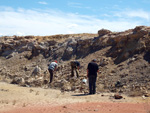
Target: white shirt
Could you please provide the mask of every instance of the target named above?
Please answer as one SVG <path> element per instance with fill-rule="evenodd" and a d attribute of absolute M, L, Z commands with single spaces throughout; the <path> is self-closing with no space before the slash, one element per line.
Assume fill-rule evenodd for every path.
<path fill-rule="evenodd" d="M 48 68 L 49 69 L 53 70 L 59 65 L 55 62 L 51 62 L 51 63 Z"/>

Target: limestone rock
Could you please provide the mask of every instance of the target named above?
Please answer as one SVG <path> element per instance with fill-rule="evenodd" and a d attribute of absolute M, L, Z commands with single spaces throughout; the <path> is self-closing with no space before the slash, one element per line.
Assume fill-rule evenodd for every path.
<path fill-rule="evenodd" d="M 41 68 L 38 66 L 36 66 L 32 73 L 32 75 L 37 76 L 35 75 L 40 75 L 41 73 Z"/>

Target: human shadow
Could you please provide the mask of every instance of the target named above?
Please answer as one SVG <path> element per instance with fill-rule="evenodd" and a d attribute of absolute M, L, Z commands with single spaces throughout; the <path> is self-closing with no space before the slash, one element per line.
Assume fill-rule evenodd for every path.
<path fill-rule="evenodd" d="M 88 96 L 90 94 L 77 94 L 75 95 L 71 95 L 74 96 Z"/>

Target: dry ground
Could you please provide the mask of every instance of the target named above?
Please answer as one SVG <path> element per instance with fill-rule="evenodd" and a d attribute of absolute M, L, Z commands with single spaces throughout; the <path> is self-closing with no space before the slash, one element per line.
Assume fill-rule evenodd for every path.
<path fill-rule="evenodd" d="M 114 99 L 113 96 L 114 94 L 111 93 L 107 94 L 107 93 L 92 95 L 87 95 L 70 92 L 67 92 L 63 93 L 58 90 L 56 90 L 49 88 L 48 89 L 25 87 L 20 87 L 16 85 L 9 84 L 2 82 L 0 82 L 0 113 L 150 113 L 150 98 L 143 97 L 139 97 L 133 98 L 122 95 L 125 98 L 118 100 Z"/>

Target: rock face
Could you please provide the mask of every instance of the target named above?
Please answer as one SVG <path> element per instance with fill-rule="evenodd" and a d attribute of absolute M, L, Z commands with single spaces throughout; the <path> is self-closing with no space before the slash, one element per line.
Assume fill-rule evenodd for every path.
<path fill-rule="evenodd" d="M 44 36 L 43 37 L 37 36 L 27 36 L 21 37 L 17 36 L 7 37 L 0 37 L 0 80 L 3 81 L 29 87 L 46 87 L 57 88 L 63 91 L 88 92 L 88 85 L 82 82 L 83 79 L 86 79 L 86 69 L 89 62 L 93 59 L 97 59 L 100 70 L 98 74 L 97 83 L 97 92 L 119 92 L 128 94 L 132 92 L 132 94 L 138 95 L 142 95 L 150 93 L 150 31 L 150 27 L 144 26 L 137 26 L 136 28 L 132 29 L 122 32 L 112 32 L 108 30 L 104 29 L 99 30 L 97 34 L 78 34 L 66 35 Z M 53 82 L 50 86 L 48 85 L 49 79 L 48 65 L 52 60 L 57 60 L 59 65 L 58 69 L 55 73 Z M 75 59 L 81 62 L 80 74 L 80 78 L 72 77 L 70 76 L 71 72 L 70 61 Z"/>

